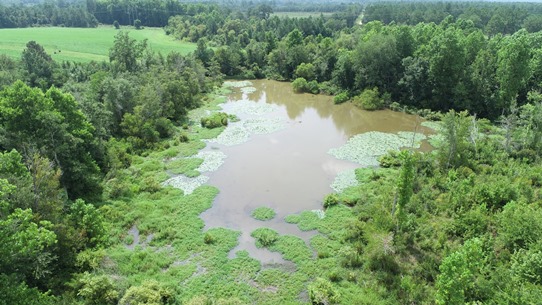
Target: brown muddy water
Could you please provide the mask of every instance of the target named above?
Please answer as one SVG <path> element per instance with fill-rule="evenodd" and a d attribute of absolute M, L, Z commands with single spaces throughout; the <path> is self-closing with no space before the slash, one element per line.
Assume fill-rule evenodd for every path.
<path fill-rule="evenodd" d="M 220 150 L 227 156 L 223 165 L 216 171 L 208 174 L 209 178 L 208 184 L 217 187 L 220 191 L 211 208 L 201 215 L 206 225 L 206 229 L 213 227 L 225 227 L 240 231 L 239 245 L 232 251 L 231 256 L 240 250 L 247 250 L 251 256 L 265 264 L 284 263 L 280 254 L 256 248 L 254 239 L 250 236 L 251 232 L 260 227 L 269 227 L 281 233 L 298 236 L 307 242 L 316 232 L 301 232 L 296 225 L 284 223 L 285 216 L 307 210 L 322 209 L 322 201 L 325 195 L 333 192 L 330 186 L 339 172 L 360 167 L 354 163 L 337 159 L 328 153 L 329 149 L 339 147 L 345 144 L 349 138 L 357 134 L 372 131 L 395 133 L 401 131 L 414 131 L 428 133 L 428 129 L 420 126 L 421 120 L 415 116 L 387 110 L 371 112 L 360 110 L 349 103 L 334 105 L 331 97 L 322 95 L 296 94 L 292 91 L 290 83 L 265 80 L 252 81 L 256 91 L 251 93 L 242 93 L 238 88 L 234 88 L 226 103 L 222 106 L 225 112 L 241 100 L 249 100 L 255 103 L 266 103 L 278 105 L 277 110 L 258 117 L 279 118 L 285 122 L 285 128 L 269 134 L 252 135 L 247 142 L 231 146 L 210 143 L 205 150 Z M 263 206 L 272 208 L 278 213 L 272 221 L 259 221 L 252 218 L 251 213 L 254 209 Z M 241 121 L 249 119 L 254 115 L 247 114 L 240 116 Z M 429 144 L 423 143 L 421 149 L 427 149 Z"/>

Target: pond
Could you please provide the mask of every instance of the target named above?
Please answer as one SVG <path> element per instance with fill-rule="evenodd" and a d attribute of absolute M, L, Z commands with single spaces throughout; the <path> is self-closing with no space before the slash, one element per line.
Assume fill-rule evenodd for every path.
<path fill-rule="evenodd" d="M 296 225 L 285 223 L 284 216 L 307 210 L 321 210 L 324 196 L 334 191 L 331 186 L 338 174 L 351 172 L 361 164 L 352 160 L 340 160 L 329 152 L 342 147 L 354 136 L 370 132 L 383 132 L 397 138 L 398 131 L 430 133 L 430 129 L 420 126 L 422 120 L 416 116 L 387 110 L 371 112 L 361 110 L 351 104 L 334 105 L 332 97 L 323 95 L 294 94 L 289 83 L 266 80 L 258 80 L 238 85 L 228 99 L 222 106 L 224 112 L 234 114 L 241 118 L 239 122 L 231 123 L 219 138 L 210 141 L 204 151 L 219 152 L 225 156 L 223 165 L 215 171 L 204 174 L 210 178 L 206 183 L 217 187 L 220 191 L 211 208 L 201 215 L 207 228 L 224 227 L 240 231 L 239 245 L 231 252 L 232 257 L 239 250 L 247 250 L 251 256 L 266 264 L 283 263 L 280 254 L 257 248 L 250 233 L 259 227 L 269 227 L 281 233 L 299 236 L 307 242 L 316 232 L 301 232 Z M 255 208 L 264 206 L 276 210 L 276 217 L 268 221 L 260 221 L 252 218 L 251 213 Z M 429 145 L 423 141 L 421 149 L 428 149 Z"/>

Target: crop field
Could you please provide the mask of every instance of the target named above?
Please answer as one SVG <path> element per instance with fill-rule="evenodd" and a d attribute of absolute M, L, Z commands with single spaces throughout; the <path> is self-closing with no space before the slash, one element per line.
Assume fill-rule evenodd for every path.
<path fill-rule="evenodd" d="M 24 49 L 27 42 L 33 40 L 42 45 L 55 61 L 74 61 L 79 62 L 100 61 L 109 61 L 108 55 L 109 49 L 113 44 L 115 35 L 119 31 L 110 26 L 101 26 L 97 28 L 74 28 L 52 27 L 5 29 L 0 29 L 0 54 L 5 54 L 14 58 L 20 58 L 21 53 Z M 162 28 L 145 28 L 140 30 L 136 30 L 132 28 L 125 28 L 130 32 L 130 36 L 138 40 L 148 39 L 148 44 L 153 51 L 160 52 L 165 55 L 173 51 L 179 52 L 182 54 L 186 54 L 196 49 L 196 44 L 179 41 L 165 34 Z"/>

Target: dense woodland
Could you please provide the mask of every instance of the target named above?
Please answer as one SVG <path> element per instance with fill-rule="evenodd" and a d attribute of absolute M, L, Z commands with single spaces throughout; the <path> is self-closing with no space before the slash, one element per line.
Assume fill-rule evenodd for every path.
<path fill-rule="evenodd" d="M 379 169 L 359 170 L 360 186 L 323 198 L 325 208 L 347 207 L 352 216 L 336 225 L 337 232 L 327 232 L 328 251 L 318 250 L 317 257 L 327 268 L 316 269 L 306 285 L 312 304 L 538 304 L 542 298 L 542 158 L 542 41 L 537 19 L 542 7 L 536 4 L 464 3 L 417 3 L 371 4 L 366 7 L 362 26 L 356 21 L 364 8 L 360 5 L 333 5 L 334 16 L 313 18 L 280 18 L 271 15 L 274 6 L 259 2 L 241 12 L 218 4 L 183 4 L 173 1 L 142 1 L 114 2 L 98 0 L 82 3 L 0 6 L 0 27 L 22 27 L 42 25 L 95 26 L 98 22 L 132 24 L 137 18 L 145 26 L 165 26 L 164 31 L 179 39 L 198 43 L 198 49 L 191 55 L 153 53 L 143 41 L 135 41 L 123 30 L 116 35 L 109 62 L 89 63 L 55 62 L 37 42 L 28 42 L 18 61 L 0 54 L 0 304 L 242 304 L 255 302 L 247 296 L 216 295 L 209 291 L 199 295 L 168 283 L 129 282 L 108 272 L 106 250 L 120 243 L 121 234 L 136 220 L 122 218 L 116 206 L 127 207 L 141 194 L 154 198 L 167 193 L 157 180 L 144 174 L 135 161 L 174 145 L 182 150 L 203 144 L 188 125 L 187 111 L 202 106 L 225 77 L 292 80 L 295 91 L 335 95 L 336 103 L 351 101 L 365 108 L 417 109 L 442 123 L 436 152 L 423 154 L 409 151 L 384 155 Z M 181 233 L 163 230 L 156 240 L 171 245 Z M 141 264 L 136 257 L 130 264 Z"/>

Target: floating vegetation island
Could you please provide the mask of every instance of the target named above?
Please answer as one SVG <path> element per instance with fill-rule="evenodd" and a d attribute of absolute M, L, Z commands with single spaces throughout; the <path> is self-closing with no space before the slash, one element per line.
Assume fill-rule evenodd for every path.
<path fill-rule="evenodd" d="M 359 164 L 363 167 L 375 167 L 379 165 L 377 158 L 391 150 L 399 150 L 405 147 L 419 148 L 422 140 L 426 139 L 425 135 L 419 133 L 407 132 L 400 132 L 396 134 L 373 131 L 359 134 L 349 139 L 347 143 L 341 147 L 330 149 L 328 153 L 339 159 L 354 162 Z"/>
<path fill-rule="evenodd" d="M 272 209 L 268 207 L 259 207 L 255 209 L 254 209 L 251 214 L 253 218 L 258 220 L 265 221 L 273 219 L 276 215 L 276 212 Z"/>
<path fill-rule="evenodd" d="M 357 179 L 355 169 L 351 169 L 353 170 L 349 170 L 341 172 L 337 175 L 335 179 L 331 185 L 331 187 L 335 192 L 339 193 L 343 191 L 347 188 L 349 187 L 358 185 L 359 183 Z"/>

